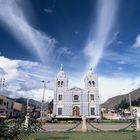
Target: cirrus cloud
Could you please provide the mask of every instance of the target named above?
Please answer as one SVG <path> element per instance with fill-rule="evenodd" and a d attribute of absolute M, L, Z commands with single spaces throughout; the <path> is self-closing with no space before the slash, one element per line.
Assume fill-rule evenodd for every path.
<path fill-rule="evenodd" d="M 91 28 L 91 32 L 85 48 L 84 51 L 84 52 L 90 59 L 89 65 L 90 63 L 93 67 L 94 70 L 95 68 L 100 61 L 101 58 L 103 53 L 104 48 L 108 46 L 108 42 L 110 42 L 110 37 L 112 33 L 112 31 L 115 26 L 115 21 L 117 16 L 118 6 L 118 1 L 116 0 L 100 0 L 98 1 L 97 10 L 97 17 L 95 26 Z M 117 32 L 114 37 L 116 37 L 119 32 Z M 94 33 L 93 31 L 94 28 Z"/>
<path fill-rule="evenodd" d="M 140 33 L 136 38 L 136 40 L 134 44 L 131 46 L 134 48 L 139 48 L 140 46 Z"/>
<path fill-rule="evenodd" d="M 16 39 L 21 42 L 26 49 L 33 53 L 33 55 L 37 55 L 38 59 L 43 63 L 45 63 L 49 61 L 49 57 L 51 54 L 56 42 L 57 41 L 46 34 L 39 30 L 34 28 L 29 22 L 24 11 L 23 10 L 22 4 L 23 4 L 21 0 L 0 0 L 0 17 L 1 25 L 2 25 L 15 36 Z M 28 11 L 28 9 L 25 10 Z"/>

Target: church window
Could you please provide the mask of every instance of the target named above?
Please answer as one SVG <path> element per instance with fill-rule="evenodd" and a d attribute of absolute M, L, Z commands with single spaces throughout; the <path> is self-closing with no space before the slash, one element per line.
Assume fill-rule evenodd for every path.
<path fill-rule="evenodd" d="M 93 107 L 89 108 L 91 109 L 91 115 L 95 115 L 95 108 Z"/>
<path fill-rule="evenodd" d="M 58 99 L 60 100 L 58 101 L 62 101 L 62 95 L 59 95 Z"/>
<path fill-rule="evenodd" d="M 74 101 L 78 101 L 79 100 L 79 96 L 78 95 L 74 95 Z"/>
<path fill-rule="evenodd" d="M 58 115 L 62 115 L 62 108 L 58 108 Z"/>
<path fill-rule="evenodd" d="M 89 86 L 91 86 L 91 81 L 89 81 Z"/>
<path fill-rule="evenodd" d="M 61 81 L 61 85 L 62 87 L 64 82 L 62 81 Z"/>
<path fill-rule="evenodd" d="M 90 94 L 90 100 L 93 101 L 94 99 L 94 94 Z"/>
<path fill-rule="evenodd" d="M 60 86 L 60 81 L 58 81 L 58 86 Z"/>
<path fill-rule="evenodd" d="M 92 80 L 92 85 L 95 86 L 95 82 L 93 81 Z"/>

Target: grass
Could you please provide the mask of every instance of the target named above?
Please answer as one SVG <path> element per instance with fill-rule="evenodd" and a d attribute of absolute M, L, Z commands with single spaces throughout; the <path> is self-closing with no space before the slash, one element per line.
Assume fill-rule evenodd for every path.
<path fill-rule="evenodd" d="M 132 121 L 130 120 L 102 120 L 101 123 L 130 123 Z"/>
<path fill-rule="evenodd" d="M 80 132 L 51 132 L 41 133 L 37 133 L 35 137 L 36 137 L 37 140 L 140 140 L 140 133 L 136 132 L 132 132 L 128 131 L 129 132 L 88 132 L 84 133 Z"/>

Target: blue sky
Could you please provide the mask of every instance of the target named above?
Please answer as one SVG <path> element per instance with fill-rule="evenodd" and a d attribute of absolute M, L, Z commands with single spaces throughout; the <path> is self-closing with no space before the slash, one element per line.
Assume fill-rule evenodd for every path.
<path fill-rule="evenodd" d="M 140 84 L 140 66 L 139 62 L 140 58 L 140 7 L 139 9 L 140 1 L 138 0 L 84 0 L 31 0 L 27 1 L 23 0 L 0 0 L 0 63 L 1 61 L 0 71 L 2 76 L 6 77 L 8 90 L 5 94 L 18 97 L 26 94 L 31 98 L 39 98 L 42 88 L 41 79 L 52 80 L 58 71 L 61 63 L 64 64 L 64 68 L 70 79 L 71 86 L 76 85 L 83 86 L 83 79 L 87 71 L 90 64 L 92 65 L 94 71 L 99 77 L 99 87 L 101 99 L 102 102 L 113 96 L 126 93 L 134 89 L 139 88 Z M 52 95 L 51 88 L 53 84 L 48 86 L 50 89 L 49 94 Z M 27 93 L 32 93 L 31 96 Z"/>

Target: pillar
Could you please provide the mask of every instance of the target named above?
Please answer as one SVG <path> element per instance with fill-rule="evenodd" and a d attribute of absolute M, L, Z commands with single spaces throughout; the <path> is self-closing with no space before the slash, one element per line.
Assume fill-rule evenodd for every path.
<path fill-rule="evenodd" d="M 137 114 L 136 121 L 136 131 L 140 131 L 140 119 L 138 115 Z"/>
<path fill-rule="evenodd" d="M 87 132 L 88 129 L 87 128 L 86 117 L 84 116 L 82 116 L 82 124 L 81 131 L 83 132 Z"/>
<path fill-rule="evenodd" d="M 25 117 L 24 127 L 27 129 L 29 126 L 29 120 L 30 118 L 28 113 Z"/>

